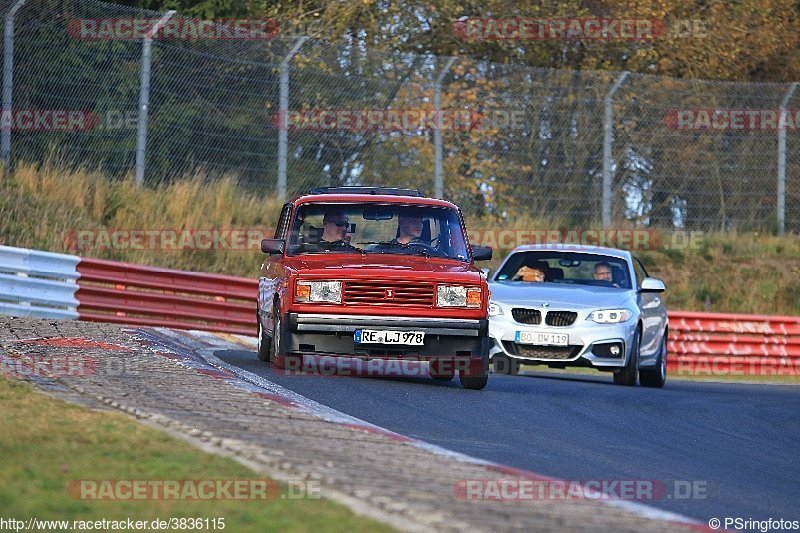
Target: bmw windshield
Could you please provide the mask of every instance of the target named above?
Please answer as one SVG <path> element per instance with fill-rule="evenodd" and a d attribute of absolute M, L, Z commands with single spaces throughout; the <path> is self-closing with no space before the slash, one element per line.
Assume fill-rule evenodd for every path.
<path fill-rule="evenodd" d="M 516 253 L 509 257 L 493 279 L 497 281 L 543 282 L 600 286 L 627 289 L 632 287 L 627 261 L 618 257 L 593 253 L 582 253 L 551 251 L 527 251 Z"/>

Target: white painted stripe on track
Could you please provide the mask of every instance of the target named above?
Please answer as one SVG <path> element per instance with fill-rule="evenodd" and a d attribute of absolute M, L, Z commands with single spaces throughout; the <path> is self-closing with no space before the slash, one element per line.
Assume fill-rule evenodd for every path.
<path fill-rule="evenodd" d="M 199 356 L 212 366 L 230 371 L 242 379 L 283 397 L 301 406 L 304 411 L 330 422 L 363 427 L 367 430 L 375 431 L 400 438 L 414 447 L 445 457 L 472 464 L 503 470 L 510 470 L 544 479 L 555 480 L 559 479 L 474 457 L 417 439 L 408 437 L 336 410 L 297 393 L 241 368 L 224 362 L 213 354 L 214 347 L 230 349 L 253 348 L 257 347 L 257 341 L 253 336 L 232 335 L 241 341 L 235 343 L 225 339 L 223 335 L 198 330 L 184 331 L 173 330 L 166 328 L 153 328 L 161 333 L 191 346 Z M 663 510 L 638 502 L 623 500 L 602 498 L 597 500 L 607 505 L 624 510 L 649 519 L 687 525 L 707 529 L 706 524 L 680 514 Z"/>
<path fill-rule="evenodd" d="M 470 456 L 402 435 L 387 429 L 341 412 L 263 378 L 250 372 L 224 362 L 214 355 L 208 345 L 229 349 L 234 348 L 242 349 L 242 345 L 232 343 L 220 337 L 216 334 L 197 330 L 183 331 L 170 330 L 166 328 L 156 328 L 160 332 L 180 340 L 185 340 L 188 333 L 195 339 L 195 349 L 200 357 L 213 366 L 232 372 L 240 378 L 256 385 L 274 394 L 280 395 L 302 407 L 304 411 L 330 422 L 362 427 L 366 430 L 378 432 L 401 439 L 421 449 L 469 463 L 490 466 L 495 463 Z M 249 339 L 244 341 L 244 346 L 256 346 Z M 203 345 L 196 341 L 202 341 Z"/>

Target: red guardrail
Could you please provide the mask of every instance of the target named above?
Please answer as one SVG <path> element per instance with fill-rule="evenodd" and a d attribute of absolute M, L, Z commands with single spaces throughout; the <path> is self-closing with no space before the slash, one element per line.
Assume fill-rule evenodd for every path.
<path fill-rule="evenodd" d="M 670 326 L 669 363 L 670 370 L 679 374 L 712 375 L 800 375 L 800 317 L 675 311 L 669 313 Z"/>
<path fill-rule="evenodd" d="M 82 259 L 76 268 L 79 272 L 77 298 L 79 302 L 78 313 L 81 320 L 155 326 L 164 326 L 181 329 L 193 329 L 254 335 L 258 280 L 224 275 L 198 273 L 152 267 L 95 259 Z"/>
<path fill-rule="evenodd" d="M 78 311 L 82 320 L 169 327 L 255 335 L 255 316 L 258 282 L 254 279 L 158 268 L 94 259 L 82 259 L 77 267 L 79 273 L 77 297 L 80 303 Z M 800 375 L 800 317 L 674 311 L 669 313 L 670 324 L 669 359 L 670 371 L 679 374 L 716 375 L 745 374 L 775 374 Z"/>

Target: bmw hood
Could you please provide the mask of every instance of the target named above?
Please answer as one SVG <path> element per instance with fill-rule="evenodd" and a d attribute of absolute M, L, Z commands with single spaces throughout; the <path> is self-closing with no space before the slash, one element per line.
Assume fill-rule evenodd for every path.
<path fill-rule="evenodd" d="M 545 302 L 552 308 L 556 306 L 562 306 L 573 309 L 594 308 L 604 307 L 609 308 L 625 306 L 633 299 L 635 292 L 631 290 L 583 285 L 541 282 L 502 281 L 489 283 L 490 301 L 496 303 L 529 307 L 541 307 Z"/>

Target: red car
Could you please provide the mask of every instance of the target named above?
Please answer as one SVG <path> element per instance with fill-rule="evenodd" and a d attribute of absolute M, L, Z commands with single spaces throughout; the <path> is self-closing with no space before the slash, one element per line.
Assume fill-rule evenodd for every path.
<path fill-rule="evenodd" d="M 285 204 L 273 239 L 262 240 L 262 251 L 267 254 L 260 273 L 258 302 L 259 358 L 281 369 L 302 367 L 302 356 L 308 354 L 371 359 L 428 360 L 433 379 L 452 380 L 457 369 L 463 388 L 484 389 L 488 378 L 488 290 L 486 276 L 475 266 L 473 261 L 491 259 L 492 249 L 484 247 L 470 247 L 459 208 L 446 201 L 424 197 L 416 190 L 363 187 L 318 188 Z"/>

